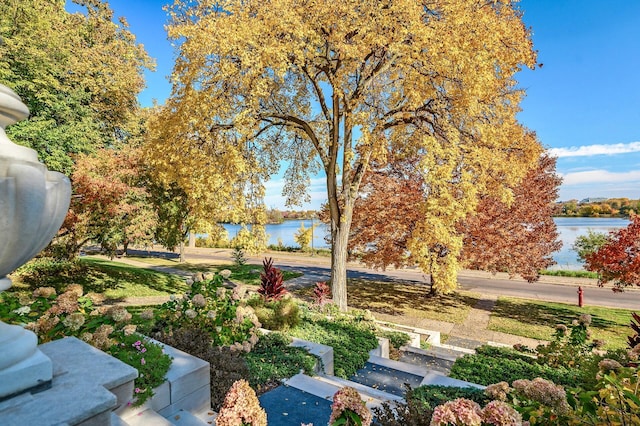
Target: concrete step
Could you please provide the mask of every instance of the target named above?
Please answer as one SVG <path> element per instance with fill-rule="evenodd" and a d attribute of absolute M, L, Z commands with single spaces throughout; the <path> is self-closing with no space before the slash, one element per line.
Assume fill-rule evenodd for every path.
<path fill-rule="evenodd" d="M 410 353 L 424 355 L 446 360 L 453 362 L 457 359 L 468 354 L 474 354 L 476 350 L 445 344 L 441 344 L 439 345 L 431 345 L 428 349 L 424 349 L 411 346 L 404 346 L 400 348 L 400 351 Z"/>
<path fill-rule="evenodd" d="M 400 354 L 400 361 L 424 367 L 431 371 L 435 371 L 448 375 L 454 362 L 450 360 L 441 358 L 437 356 L 427 354 L 426 351 L 423 353 L 418 353 L 414 351 L 402 351 Z"/>
<path fill-rule="evenodd" d="M 446 346 L 449 346 L 459 348 L 464 348 L 473 350 L 480 346 L 481 346 L 487 343 L 486 341 L 481 341 L 465 337 L 450 336 L 447 341 Z"/>
<path fill-rule="evenodd" d="M 428 385 L 434 385 L 454 387 L 473 387 L 485 390 L 486 386 L 481 385 L 457 379 L 451 378 L 441 373 L 433 371 L 427 374 L 421 382 L 421 386 Z"/>
<path fill-rule="evenodd" d="M 212 410 L 208 410 L 204 413 L 194 414 L 184 410 L 180 410 L 169 417 L 168 419 L 173 425 L 178 426 L 203 426 L 210 425 L 214 424 L 215 418 L 215 414 Z"/>
<path fill-rule="evenodd" d="M 330 401 L 333 399 L 333 395 L 340 389 L 347 386 L 356 389 L 369 409 L 381 406 L 382 403 L 388 401 L 403 401 L 401 397 L 357 383 L 344 379 L 338 378 L 334 376 L 319 375 L 312 377 L 300 373 L 285 381 L 285 385 L 289 386 Z"/>
<path fill-rule="evenodd" d="M 125 420 L 125 424 L 129 426 L 147 426 L 151 425 L 156 426 L 173 426 L 174 424 L 170 421 L 159 414 L 153 410 L 147 409 L 133 416 L 129 417 Z"/>
<path fill-rule="evenodd" d="M 404 397 L 408 388 L 415 388 L 421 385 L 425 373 L 415 374 L 386 366 L 367 362 L 364 367 L 358 370 L 349 380 L 374 389 L 394 395 L 400 398 Z"/>

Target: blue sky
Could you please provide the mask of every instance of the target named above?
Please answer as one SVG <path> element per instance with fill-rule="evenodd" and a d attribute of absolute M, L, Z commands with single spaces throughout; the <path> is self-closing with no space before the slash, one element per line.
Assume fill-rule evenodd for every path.
<path fill-rule="evenodd" d="M 517 75 L 519 83 L 527 92 L 519 118 L 522 123 L 536 132 L 542 144 L 558 157 L 557 171 L 565 179 L 560 190 L 560 200 L 591 197 L 617 197 L 640 198 L 640 0 L 610 0 L 606 2 L 589 0 L 522 0 L 518 5 L 524 12 L 524 21 L 533 31 L 534 48 L 538 51 L 538 62 L 544 65 L 534 71 L 525 70 Z M 166 16 L 162 8 L 164 1 L 152 0 L 110 0 L 116 16 L 125 16 L 138 40 L 157 61 L 157 70 L 147 74 L 147 88 L 139 97 L 142 105 L 149 106 L 155 98 L 161 105 L 171 92 L 167 76 L 171 73 L 175 53 L 166 38 L 164 27 Z M 277 178 L 267 184 L 266 206 L 283 208 L 284 200 L 279 194 L 283 183 Z M 302 208 L 317 208 L 326 198 L 323 178 L 313 179 L 310 191 L 313 201 Z"/>

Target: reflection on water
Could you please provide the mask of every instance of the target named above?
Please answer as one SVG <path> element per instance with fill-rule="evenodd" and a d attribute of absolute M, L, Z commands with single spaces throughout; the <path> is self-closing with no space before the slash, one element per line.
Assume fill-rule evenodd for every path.
<path fill-rule="evenodd" d="M 554 218 L 559 233 L 559 237 L 563 244 L 561 250 L 555 253 L 553 257 L 557 264 L 550 269 L 582 269 L 582 265 L 577 260 L 577 254 L 570 248 L 578 236 L 586 235 L 589 229 L 595 232 L 606 233 L 626 226 L 630 223 L 627 219 L 615 218 L 583 218 Z M 266 225 L 266 232 L 270 235 L 269 244 L 277 245 L 280 238 L 284 246 L 298 246 L 293 237 L 300 227 L 302 222 L 306 228 L 312 227 L 312 220 L 292 220 L 277 224 Z M 328 234 L 328 226 L 316 220 L 314 232 L 314 248 L 329 248 L 325 238 Z M 231 239 L 235 236 L 241 226 L 225 224 L 224 226 Z"/>
<path fill-rule="evenodd" d="M 573 270 L 582 269 L 582 264 L 577 261 L 577 253 L 571 249 L 577 237 L 588 234 L 588 230 L 600 233 L 605 233 L 625 227 L 629 224 L 629 220 L 618 218 L 554 218 L 559 233 L 559 237 L 563 244 L 561 250 L 555 253 L 553 257 L 557 264 L 549 269 L 569 269 Z"/>

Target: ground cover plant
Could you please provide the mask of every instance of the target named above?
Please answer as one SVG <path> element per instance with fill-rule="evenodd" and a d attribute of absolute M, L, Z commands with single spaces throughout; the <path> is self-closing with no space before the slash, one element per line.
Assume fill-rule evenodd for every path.
<path fill-rule="evenodd" d="M 369 357 L 369 351 L 377 347 L 378 343 L 375 333 L 376 327 L 372 317 L 361 311 L 352 311 L 348 313 L 340 313 L 335 305 L 327 304 L 320 310 L 301 305 L 301 321 L 298 326 L 287 331 L 288 335 L 322 344 L 332 346 L 334 351 L 334 374 L 339 377 L 346 378 L 351 377 L 356 371 L 364 366 Z M 331 312 L 330 318 L 327 318 L 326 312 Z"/>
<path fill-rule="evenodd" d="M 554 336 L 556 324 L 569 323 L 580 315 L 585 313 L 591 315 L 592 320 L 590 325 L 591 337 L 595 339 L 604 340 L 606 350 L 626 347 L 627 337 L 630 333 L 629 325 L 631 310 L 588 306 L 581 308 L 574 305 L 522 299 L 503 297 L 499 297 L 491 316 L 488 328 L 491 330 L 549 341 Z"/>
<path fill-rule="evenodd" d="M 501 381 L 509 382 L 520 379 L 533 379 L 537 377 L 543 377 L 562 385 L 575 386 L 580 382 L 581 373 L 578 369 L 557 368 L 539 364 L 530 356 L 518 352 L 509 348 L 498 348 L 487 346 L 483 346 L 476 349 L 476 355 L 466 355 L 456 360 L 451 369 L 450 377 L 486 386 Z"/>
<path fill-rule="evenodd" d="M 59 292 L 71 284 L 77 284 L 82 285 L 86 292 L 102 293 L 106 299 L 121 299 L 127 297 L 167 296 L 187 290 L 184 280 L 177 276 L 94 257 L 83 257 L 72 261 L 61 261 L 48 258 L 37 258 L 27 263 L 12 274 L 13 285 L 10 291 L 18 292 L 23 291 L 32 291 L 39 287 L 52 287 Z"/>
<path fill-rule="evenodd" d="M 282 334 L 275 332 L 261 336 L 258 342 L 249 353 L 243 354 L 250 372 L 249 382 L 258 394 L 280 385 L 281 379 L 288 378 L 303 371 L 308 375 L 313 375 L 315 365 L 319 362 L 315 357 L 311 355 L 303 348 L 289 346 L 291 339 Z"/>

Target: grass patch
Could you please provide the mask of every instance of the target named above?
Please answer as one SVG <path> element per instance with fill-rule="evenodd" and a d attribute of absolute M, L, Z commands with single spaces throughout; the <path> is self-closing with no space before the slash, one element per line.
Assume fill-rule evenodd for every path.
<path fill-rule="evenodd" d="M 491 315 L 488 329 L 542 340 L 551 340 L 556 324 L 569 324 L 581 314 L 589 314 L 593 317 L 590 329 L 593 339 L 602 339 L 606 342 L 605 349 L 625 348 L 627 343 L 627 336 L 631 334 L 629 326 L 632 310 L 587 306 L 581 308 L 573 305 L 513 298 L 500 297 Z"/>
<path fill-rule="evenodd" d="M 540 273 L 541 275 L 554 276 L 570 277 L 579 278 L 583 278 L 598 279 L 598 274 L 595 272 L 579 270 L 541 270 Z"/>
<path fill-rule="evenodd" d="M 456 323 L 462 323 L 479 298 L 477 293 L 458 291 L 445 295 L 429 296 L 429 285 L 416 283 L 381 282 L 377 281 L 348 279 L 348 288 L 349 306 L 353 308 L 370 310 L 371 312 L 395 316 L 411 317 L 417 320 L 422 319 L 428 319 Z M 296 295 L 306 300 L 312 300 L 313 287 L 299 290 Z"/>
<path fill-rule="evenodd" d="M 59 292 L 71 284 L 79 284 L 83 286 L 85 293 L 91 292 L 102 293 L 109 299 L 122 299 L 126 297 L 136 297 L 163 296 L 183 292 L 188 289 L 182 278 L 173 275 L 97 258 L 85 257 L 78 260 L 80 267 L 73 274 L 55 273 L 47 273 L 41 269 L 35 276 L 33 273 L 17 274 L 13 277 L 13 290 L 18 291 L 32 290 L 41 286 L 52 286 Z M 34 282 L 30 279 L 34 277 L 38 277 Z"/>
<path fill-rule="evenodd" d="M 135 256 L 127 256 L 123 259 L 133 260 L 155 266 L 163 266 L 170 267 L 178 269 L 183 269 L 179 266 L 183 264 L 180 264 L 178 259 L 170 259 L 157 257 Z"/>

